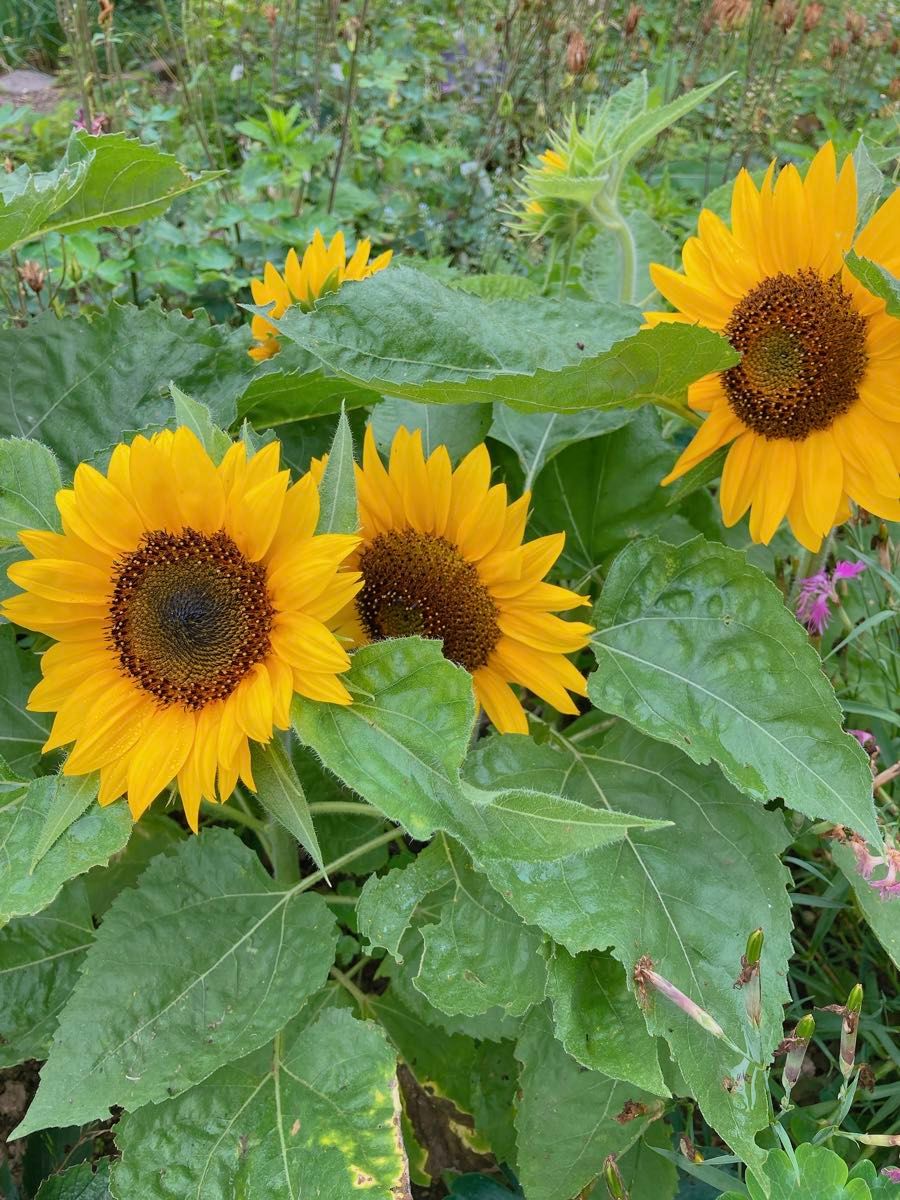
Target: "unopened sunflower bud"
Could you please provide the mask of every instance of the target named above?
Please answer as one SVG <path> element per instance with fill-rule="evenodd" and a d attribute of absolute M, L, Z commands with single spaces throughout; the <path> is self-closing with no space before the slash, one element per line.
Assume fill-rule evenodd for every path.
<path fill-rule="evenodd" d="M 39 294 L 43 289 L 46 279 L 46 272 L 36 260 L 27 259 L 18 269 L 18 273 L 21 279 L 32 292 Z"/>
<path fill-rule="evenodd" d="M 643 956 L 638 962 L 634 970 L 634 979 L 637 985 L 642 1002 L 646 1002 L 648 986 L 652 987 L 698 1024 L 718 1039 L 727 1040 L 724 1031 L 711 1015 L 701 1008 L 689 997 L 680 991 L 676 986 L 653 970 L 653 962 L 649 956 Z"/>
<path fill-rule="evenodd" d="M 845 1079 L 849 1079 L 854 1069 L 859 1020 L 863 999 L 863 988 L 858 982 L 849 994 L 842 1017 L 842 1029 L 839 1060 L 841 1072 Z"/>
<path fill-rule="evenodd" d="M 809 1043 L 815 1032 L 815 1021 L 810 1013 L 801 1018 L 796 1027 L 793 1034 L 787 1041 L 787 1055 L 782 1076 L 782 1085 L 785 1091 L 785 1106 L 789 1103 L 791 1091 L 799 1079 Z"/>
<path fill-rule="evenodd" d="M 616 1156 L 610 1155 L 605 1159 L 602 1171 L 602 1175 L 607 1188 L 610 1200 L 629 1200 L 629 1194 L 625 1186 L 624 1181 L 617 1165 Z"/>
<path fill-rule="evenodd" d="M 824 13 L 824 5 L 817 0 L 813 0 L 813 2 L 807 5 L 803 14 L 803 24 L 804 32 L 808 33 L 813 31 L 819 24 Z"/>
<path fill-rule="evenodd" d="M 583 35 L 578 29 L 574 29 L 569 32 L 566 51 L 567 67 L 570 74 L 575 75 L 581 74 L 586 69 L 588 58 L 588 48 Z"/>

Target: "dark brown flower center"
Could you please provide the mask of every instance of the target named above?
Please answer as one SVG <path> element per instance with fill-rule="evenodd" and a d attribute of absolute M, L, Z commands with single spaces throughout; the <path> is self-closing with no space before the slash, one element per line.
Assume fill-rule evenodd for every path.
<path fill-rule="evenodd" d="M 145 534 L 138 549 L 118 560 L 108 630 L 123 669 L 143 688 L 165 704 L 176 703 L 194 711 L 229 695 L 248 671 L 267 655 L 273 614 L 267 590 L 265 568 L 247 560 L 224 531 L 206 536 L 190 529 L 176 535 L 161 530 Z"/>
<path fill-rule="evenodd" d="M 867 362 L 865 345 L 866 318 L 856 311 L 838 276 L 826 280 L 810 269 L 792 275 L 780 274 L 767 278 L 747 294 L 736 307 L 724 333 L 743 356 L 740 364 L 724 373 L 724 385 L 731 408 L 749 429 L 769 439 L 804 440 L 812 431 L 826 429 L 855 403 Z"/>
<path fill-rule="evenodd" d="M 454 546 L 442 537 L 408 529 L 380 534 L 364 549 L 359 563 L 365 584 L 356 599 L 357 610 L 365 631 L 371 639 L 415 635 L 442 640 L 444 657 L 472 672 L 484 665 L 500 637 L 496 607 L 473 564 L 465 560 Z"/>

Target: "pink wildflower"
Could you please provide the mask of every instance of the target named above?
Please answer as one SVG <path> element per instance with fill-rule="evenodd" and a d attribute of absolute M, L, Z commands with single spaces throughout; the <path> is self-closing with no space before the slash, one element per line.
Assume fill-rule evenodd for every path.
<path fill-rule="evenodd" d="M 884 1167 L 881 1172 L 882 1176 L 895 1183 L 900 1183 L 900 1168 L 890 1167 Z"/>
<path fill-rule="evenodd" d="M 805 625 L 810 633 L 820 636 L 825 632 L 830 616 L 830 604 L 840 602 L 835 587 L 836 581 L 853 579 L 865 570 L 865 563 L 852 563 L 840 560 L 830 574 L 825 569 L 800 581 L 800 592 L 797 600 L 796 611 L 797 618 Z"/>

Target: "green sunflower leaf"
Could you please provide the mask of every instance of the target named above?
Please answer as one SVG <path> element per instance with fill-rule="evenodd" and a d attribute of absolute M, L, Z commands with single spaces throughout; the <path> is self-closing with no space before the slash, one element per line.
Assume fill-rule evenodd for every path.
<path fill-rule="evenodd" d="M 598 564 L 635 537 L 657 530 L 673 516 L 667 504 L 668 496 L 659 482 L 671 468 L 675 457 L 671 444 L 662 437 L 659 413 L 645 408 L 623 427 L 598 437 L 586 438 L 555 456 L 535 484 L 531 530 L 537 535 L 566 530 L 566 542 L 558 564 L 567 577 L 579 580 L 592 578 Z"/>
<path fill-rule="evenodd" d="M 342 411 L 338 421 L 328 458 L 326 468 L 319 487 L 320 511 L 317 533 L 355 533 L 360 525 L 358 511 L 355 477 L 353 439 L 346 413 Z"/>
<path fill-rule="evenodd" d="M 38 914 L 13 920 L 0 931 L 0 1067 L 8 1067 L 32 1058 L 45 1060 L 56 1027 L 57 1015 L 66 1002 L 76 982 L 86 949 L 93 943 L 94 929 L 87 891 L 83 880 L 75 880 L 65 886 L 53 904 Z"/>
<path fill-rule="evenodd" d="M 231 437 L 216 425 L 207 406 L 195 400 L 179 388 L 174 382 L 170 382 L 170 390 L 174 407 L 176 422 L 191 429 L 195 434 L 215 464 L 219 464 L 231 445 Z"/>
<path fill-rule="evenodd" d="M 170 385 L 173 380 L 196 401 L 206 404 L 216 425 L 226 429 L 235 421 L 236 401 L 252 378 L 253 362 L 247 357 L 242 332 L 211 324 L 201 309 L 190 320 L 178 311 L 165 312 L 156 304 L 141 309 L 113 304 L 105 313 L 59 319 L 50 311 L 24 327 L 0 330 L 0 435 L 39 439 L 53 450 L 63 467 L 71 472 L 80 461 L 95 461 L 105 467 L 109 450 L 129 431 L 148 431 L 171 424 L 173 412 Z"/>
<path fill-rule="evenodd" d="M 521 1066 L 519 1099 L 516 1114 L 518 1173 L 524 1194 L 531 1200 L 571 1200 L 596 1179 L 608 1154 L 624 1154 L 642 1135 L 663 1106 L 635 1086 L 614 1080 L 598 1071 L 588 1070 L 569 1056 L 553 1035 L 548 1015 L 544 1008 L 535 1010 L 526 1020 L 515 1052 Z M 615 1119 L 629 1102 L 647 1105 L 648 1112 L 622 1124 Z"/>
<path fill-rule="evenodd" d="M 62 775 L 45 776 L 31 784 L 32 797 L 40 796 L 40 802 L 45 812 L 45 818 L 33 850 L 29 869 L 31 873 L 49 850 L 72 823 L 77 820 L 96 799 L 99 788 L 99 775 L 95 772 L 87 775 L 74 777 Z"/>
<path fill-rule="evenodd" d="M 268 1045 L 219 1071 L 174 1100 L 145 1106 L 121 1120 L 116 1136 L 123 1155 L 113 1168 L 113 1193 L 122 1200 L 139 1196 L 144 1200 L 232 1200 L 237 1196 L 284 1200 L 315 1196 L 319 1200 L 343 1200 L 358 1193 L 374 1200 L 409 1200 L 406 1158 L 400 1135 L 400 1107 L 393 1050 L 376 1024 L 357 1021 L 345 1010 L 331 1010 L 317 1015 L 314 1000 L 310 1022 L 305 1011 Z"/>
<path fill-rule="evenodd" d="M 900 280 L 885 268 L 869 259 L 859 257 L 854 251 L 850 251 L 845 258 L 845 263 L 854 276 L 871 292 L 885 302 L 887 315 L 900 318 Z"/>
<path fill-rule="evenodd" d="M 765 1159 L 753 1136 L 770 1122 L 762 1068 L 781 1038 L 787 964 L 792 951 L 788 877 L 778 858 L 789 841 L 781 815 L 766 812 L 732 788 L 717 770 L 697 766 L 673 747 L 651 740 L 622 724 L 605 734 L 591 714 L 539 746 L 532 739 L 508 735 L 485 740 L 466 763 L 466 776 L 481 787 L 531 786 L 564 793 L 586 804 L 675 822 L 673 829 L 629 831 L 625 841 L 536 867 L 527 862 L 485 861 L 482 866 L 495 887 L 528 924 L 539 926 L 573 956 L 609 948 L 622 967 L 630 989 L 633 967 L 644 954 L 651 957 L 657 970 L 714 1016 L 734 1042 L 752 1052 L 745 1061 L 664 1000 L 656 998 L 643 1015 L 650 1034 L 667 1039 L 673 1057 L 708 1121 L 746 1162 L 757 1165 Z M 758 925 L 765 929 L 763 960 L 763 1023 L 757 1039 L 748 1032 L 743 996 L 734 986 L 748 934 Z M 554 997 L 559 1035 L 572 1045 L 579 1032 Z M 642 1074 L 633 1082 L 650 1082 L 647 1054 L 638 1041 L 634 1052 Z M 729 1078 L 737 1082 L 731 1091 L 722 1084 Z M 623 1075 L 627 1065 L 624 1054 L 618 1057 Z"/>
<path fill-rule="evenodd" d="M 522 411 L 559 412 L 637 405 L 682 397 L 688 384 L 708 373 L 734 365 L 738 357 L 722 336 L 698 327 L 673 323 L 643 331 L 637 309 L 573 299 L 485 300 L 446 286 L 424 273 L 402 267 L 394 267 L 360 283 L 349 284 L 320 300 L 310 314 L 292 308 L 277 322 L 280 332 L 317 357 L 328 370 L 356 384 L 408 400 L 446 404 L 502 401 Z"/>
<path fill-rule="evenodd" d="M 635 541 L 616 558 L 595 610 L 593 646 L 599 668 L 588 681 L 589 696 L 600 710 L 622 716 L 647 734 L 671 742 L 698 763 L 716 761 L 734 785 L 762 803 L 778 798 L 806 815 L 850 826 L 878 843 L 869 766 L 861 746 L 843 730 L 841 708 L 802 627 L 789 612 L 778 589 L 738 551 L 698 538 L 677 548 L 654 539 Z"/>
<path fill-rule="evenodd" d="M 94 1163 L 86 1162 L 47 1179 L 42 1185 L 35 1200 L 112 1200 L 109 1188 L 109 1159 L 104 1159 L 97 1163 L 96 1173 L 93 1169 Z"/>
<path fill-rule="evenodd" d="M 668 1096 L 669 1092 L 661 1072 L 656 1039 L 648 1036 L 643 1016 L 627 987 L 624 969 L 610 954 L 590 951 L 573 956 L 561 946 L 556 946 L 548 967 L 547 994 L 552 1003 L 555 1032 L 568 1054 L 590 1069 L 601 1071 L 613 1078 L 635 1083 L 655 1095 Z"/>
<path fill-rule="evenodd" d="M 440 444 L 446 446 L 451 462 L 456 463 L 485 438 L 491 424 L 491 411 L 486 406 L 475 404 L 437 406 L 389 397 L 374 407 L 371 422 L 377 446 L 384 458 L 388 456 L 393 438 L 398 428 L 404 427 L 411 431 L 421 431 L 423 451 L 427 458 Z"/>
<path fill-rule="evenodd" d="M 599 813 L 560 795 L 538 793 L 532 786 L 482 791 L 460 782 L 459 774 L 474 722 L 474 703 L 470 675 L 444 658 L 438 641 L 398 637 L 356 650 L 350 672 L 342 678 L 355 698 L 352 707 L 318 703 L 295 697 L 291 717 L 297 734 L 343 782 L 422 841 L 441 829 L 459 839 L 476 860 L 526 857 L 537 863 L 621 839 L 629 827 L 646 824 L 645 818 L 619 813 Z"/>
<path fill-rule="evenodd" d="M 0 787 L 0 926 L 16 916 L 26 916 L 39 912 L 52 902 L 66 882 L 100 864 L 104 864 L 127 843 L 132 829 L 132 818 L 123 802 L 104 807 L 93 804 L 61 832 L 33 868 L 28 869 L 48 822 L 58 782 L 56 776 L 43 776 L 25 785 L 6 791 Z M 82 799 L 85 792 L 76 789 Z"/>
<path fill-rule="evenodd" d="M 252 766 L 257 798 L 264 808 L 278 820 L 308 852 L 321 870 L 324 864 L 308 803 L 302 786 L 292 763 L 279 740 L 274 737 L 267 746 L 254 742 L 251 748 Z"/>
<path fill-rule="evenodd" d="M 109 909 L 86 957 L 80 980 L 63 1011 L 38 1092 L 16 1136 L 51 1126 L 69 1126 L 105 1116 L 112 1104 L 131 1109 L 180 1094 L 228 1062 L 265 1044 L 301 1007 L 305 999 L 322 986 L 332 963 L 338 931 L 322 898 L 296 889 L 280 892 L 254 854 L 229 832 L 213 829 L 182 843 L 174 853 L 155 858 L 135 887 L 120 893 Z M 98 996 L 103 996 L 104 1021 L 96 1022 Z"/>
<path fill-rule="evenodd" d="M 13 627 L 4 623 L 0 628 L 0 678 L 3 682 L 3 694 L 0 698 L 0 752 L 14 772 L 30 774 L 41 759 L 42 748 L 47 739 L 50 722 L 48 714 L 28 712 L 27 707 L 28 696 L 40 678 L 39 658 L 31 651 L 18 646 Z"/>
<path fill-rule="evenodd" d="M 71 137 L 61 164 L 51 172 L 34 174 L 24 165 L 4 178 L 0 187 L 0 252 L 7 251 L 52 232 L 67 234 L 103 226 L 128 226 L 163 213 L 176 197 L 217 177 L 222 172 L 206 172 L 192 178 L 173 156 L 121 133 L 96 136 L 76 131 Z"/>
<path fill-rule="evenodd" d="M 426 839 L 447 821 L 446 797 L 458 789 L 459 770 L 465 755 L 474 722 L 475 710 L 470 676 L 443 658 L 439 643 L 418 638 L 389 639 L 355 651 L 350 671 L 341 678 L 353 695 L 352 707 L 318 703 L 300 697 L 293 700 L 292 721 L 300 740 L 318 754 L 326 766 L 346 784 L 419 839 Z"/>
<path fill-rule="evenodd" d="M 360 932 L 374 944 L 388 943 L 386 948 L 401 960 L 400 940 L 425 899 L 432 921 L 418 926 L 421 937 L 412 944 L 422 949 L 413 983 L 434 1007 L 447 1014 L 479 1015 L 497 1007 L 515 1017 L 543 999 L 548 968 L 540 950 L 544 936 L 534 927 L 528 927 L 472 863 L 465 851 L 442 833 L 410 867 L 391 870 L 385 877 L 369 879 L 362 892 L 358 914 Z"/>
<path fill-rule="evenodd" d="M 59 467 L 53 452 L 49 448 L 34 440 L 14 437 L 0 440 L 0 549 L 18 545 L 18 531 L 33 529 L 55 531 L 60 530 L 60 521 L 55 502 L 56 493 L 62 486 Z"/>
<path fill-rule="evenodd" d="M 523 413 L 499 402 L 494 406 L 492 423 L 489 430 L 489 437 L 508 446 L 515 452 L 524 473 L 523 490 L 530 490 L 543 469 L 557 454 L 578 442 L 615 431 L 634 419 L 635 412 L 624 408 L 563 414 L 559 413 Z"/>

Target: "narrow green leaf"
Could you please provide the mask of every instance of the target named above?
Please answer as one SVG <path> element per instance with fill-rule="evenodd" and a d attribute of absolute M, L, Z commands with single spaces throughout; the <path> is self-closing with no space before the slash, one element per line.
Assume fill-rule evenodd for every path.
<path fill-rule="evenodd" d="M 400 1107 L 393 1052 L 379 1028 L 339 1010 L 327 1011 L 309 1025 L 300 1019 L 259 1052 L 227 1066 L 173 1101 L 145 1106 L 121 1120 L 116 1135 L 123 1154 L 112 1170 L 115 1194 L 123 1200 L 233 1200 L 238 1196 L 276 1200 L 344 1200 L 358 1193 L 374 1200 L 410 1200 L 406 1159 L 400 1135 Z"/>
<path fill-rule="evenodd" d="M 900 280 L 888 270 L 869 259 L 859 257 L 852 249 L 845 258 L 845 264 L 856 278 L 874 295 L 885 301 L 887 315 L 900 318 Z"/>
<path fill-rule="evenodd" d="M 184 842 L 175 853 L 155 858 L 135 888 L 122 892 L 108 910 L 86 959 L 78 984 L 63 1011 L 37 1094 L 16 1136 L 51 1126 L 78 1125 L 105 1115 L 113 1104 L 129 1109 L 180 1094 L 225 1064 L 265 1044 L 301 1007 L 305 999 L 322 986 L 332 963 L 338 931 L 322 897 L 296 890 L 278 891 L 254 853 L 229 832 L 214 829 Z M 97 1022 L 97 1003 L 103 997 L 103 1021 Z"/>
<path fill-rule="evenodd" d="M 195 400 L 184 392 L 174 382 L 170 382 L 170 390 L 174 406 L 177 424 L 186 426 L 194 432 L 205 449 L 215 463 L 219 463 L 231 445 L 231 437 L 216 425 L 207 406 Z"/>
<path fill-rule="evenodd" d="M 75 777 L 60 775 L 42 777 L 31 784 L 31 797 L 45 813 L 43 824 L 33 850 L 29 871 L 33 873 L 37 865 L 59 838 L 85 811 L 96 799 L 99 787 L 99 774 L 95 772 L 88 775 Z"/>
<path fill-rule="evenodd" d="M 41 911 L 54 900 L 64 883 L 100 864 L 104 864 L 127 843 L 132 829 L 132 818 L 123 802 L 104 807 L 92 804 L 85 812 L 57 834 L 54 841 L 33 868 L 28 870 L 35 850 L 44 831 L 56 792 L 57 776 L 43 776 L 17 791 L 0 795 L 0 926 L 15 916 L 25 916 Z"/>
<path fill-rule="evenodd" d="M 619 159 L 619 172 L 623 175 L 627 163 L 631 161 L 662 132 L 676 123 L 683 117 L 703 103 L 725 83 L 734 76 L 732 71 L 711 83 L 688 91 L 667 104 L 649 109 L 632 117 L 616 131 L 614 143 Z"/>
<path fill-rule="evenodd" d="M 637 959 L 649 954 L 659 972 L 712 1014 L 736 1043 L 743 1046 L 748 1036 L 743 996 L 734 986 L 747 936 L 755 926 L 764 926 L 763 1015 L 757 1050 L 764 1062 L 781 1039 L 792 926 L 787 874 L 778 858 L 789 840 L 780 814 L 766 812 L 734 790 L 716 770 L 698 766 L 672 746 L 650 740 L 621 723 L 605 735 L 588 715 L 540 747 L 526 737 L 495 737 L 484 742 L 467 761 L 466 776 L 481 787 L 535 786 L 564 793 L 587 804 L 675 822 L 673 829 L 629 832 L 624 842 L 535 867 L 528 862 L 488 861 L 482 864 L 491 882 L 527 923 L 539 926 L 572 954 L 611 948 L 630 981 Z M 769 1124 L 767 1092 L 760 1073 L 662 999 L 655 998 L 644 1016 L 651 1034 L 664 1036 L 692 1095 L 698 1098 L 705 1117 L 746 1162 L 761 1163 L 764 1157 L 754 1135 Z M 723 1079 L 744 1077 L 732 1091 L 723 1088 Z"/>
<path fill-rule="evenodd" d="M 308 852 L 318 867 L 322 869 L 323 861 L 308 803 L 298 776 L 280 741 L 274 738 L 267 746 L 255 742 L 252 747 L 252 766 L 258 800 L 297 840 Z"/>
<path fill-rule="evenodd" d="M 778 797 L 805 815 L 848 825 L 878 843 L 868 760 L 858 743 L 843 731 L 841 709 L 801 626 L 786 608 L 779 590 L 738 552 L 699 538 L 677 548 L 654 539 L 638 540 L 622 552 L 611 569 L 593 617 L 597 631 L 592 641 L 599 668 L 588 680 L 589 697 L 600 710 L 622 716 L 650 735 L 673 743 L 698 763 L 717 761 L 733 784 L 762 803 Z"/>
<path fill-rule="evenodd" d="M 20 438 L 0 439 L 0 548 L 17 545 L 19 531 L 24 529 L 59 530 L 60 522 L 55 502 L 56 493 L 62 486 L 58 464 L 51 450 L 38 442 Z"/>
<path fill-rule="evenodd" d="M 359 520 L 356 491 L 353 443 L 352 435 L 346 413 L 342 411 L 338 421 L 325 472 L 320 485 L 320 514 L 317 533 L 355 533 L 359 527 Z"/>
<path fill-rule="evenodd" d="M 518 1174 L 527 1200 L 571 1200 L 596 1179 L 608 1154 L 623 1154 L 643 1135 L 652 1117 L 640 1116 L 623 1124 L 615 1121 L 627 1102 L 654 1104 L 654 1098 L 636 1088 L 584 1067 L 567 1055 L 553 1036 L 547 1011 L 537 1008 L 527 1019 L 514 1053 L 522 1065 L 518 1103 L 515 1116 L 518 1150 Z"/>
<path fill-rule="evenodd" d="M 53 904 L 38 914 L 13 920 L 0 931 L 0 1068 L 14 1065 L 29 1059 L 45 1059 L 56 1027 L 58 1013 L 66 1003 L 77 980 L 84 956 L 94 937 L 92 915 L 84 880 L 75 880 L 65 886 Z"/>
<path fill-rule="evenodd" d="M 572 955 L 557 945 L 548 965 L 547 994 L 552 1003 L 555 1032 L 568 1054 L 590 1069 L 601 1071 L 612 1078 L 637 1084 L 646 1091 L 664 1097 L 670 1094 L 661 1073 L 656 1039 L 649 1036 L 639 1007 L 627 987 L 624 969 L 610 954 L 593 951 Z"/>
<path fill-rule="evenodd" d="M 464 842 L 479 861 L 490 859 L 508 859 L 533 862 L 550 862 L 621 840 L 633 828 L 661 829 L 672 822 L 650 820 L 630 814 L 596 809 L 563 796 L 521 788 L 499 791 L 481 790 L 462 783 L 462 796 L 469 804 L 454 803 L 454 811 L 459 823 L 449 822 L 451 828 Z"/>
<path fill-rule="evenodd" d="M 738 357 L 724 338 L 698 327 L 670 324 L 642 331 L 636 309 L 571 299 L 557 301 L 541 298 L 489 302 L 448 287 L 420 272 L 399 266 L 322 298 L 310 314 L 291 308 L 277 324 L 285 335 L 317 357 L 328 370 L 361 386 L 410 400 L 444 404 L 503 401 L 523 411 L 570 412 L 588 408 L 636 407 L 645 402 L 682 396 L 688 384 L 705 374 L 732 366 Z"/>

